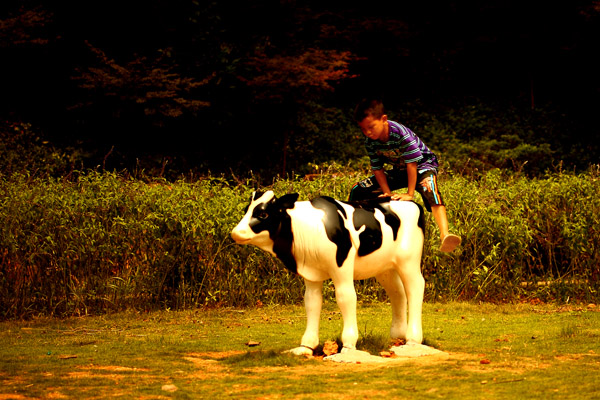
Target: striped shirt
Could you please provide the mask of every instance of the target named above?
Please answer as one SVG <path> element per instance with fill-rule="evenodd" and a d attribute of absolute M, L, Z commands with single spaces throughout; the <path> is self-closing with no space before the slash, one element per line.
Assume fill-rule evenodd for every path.
<path fill-rule="evenodd" d="M 372 170 L 381 170 L 387 162 L 396 168 L 405 169 L 406 163 L 417 162 L 417 169 L 419 173 L 428 170 L 436 170 L 438 166 L 437 159 L 435 155 L 420 139 L 417 135 L 408 128 L 403 125 L 393 121 L 388 120 L 389 128 L 389 136 L 388 141 L 384 143 L 377 140 L 366 138 L 365 145 L 370 161 Z"/>

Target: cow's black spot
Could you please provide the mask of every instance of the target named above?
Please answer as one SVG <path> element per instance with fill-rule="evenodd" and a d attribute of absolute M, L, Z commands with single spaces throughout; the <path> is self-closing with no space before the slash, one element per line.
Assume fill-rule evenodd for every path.
<path fill-rule="evenodd" d="M 297 273 L 297 263 L 292 253 L 293 235 L 291 224 L 291 217 L 286 211 L 295 207 L 295 203 L 299 196 L 296 192 L 293 194 L 287 194 L 274 201 L 271 212 L 274 212 L 280 222 L 275 230 L 269 231 L 271 239 L 274 241 L 274 251 L 277 256 L 283 263 L 286 268 L 293 273 Z"/>
<path fill-rule="evenodd" d="M 389 202 L 384 202 L 377 205 L 376 208 L 380 210 L 384 215 L 385 221 L 387 225 L 391 227 L 393 234 L 393 240 L 395 241 L 397 238 L 399 229 L 401 224 L 400 219 L 395 213 L 391 210 Z"/>
<path fill-rule="evenodd" d="M 315 208 L 323 210 L 325 214 L 323 220 L 326 233 L 330 241 L 334 243 L 337 247 L 336 256 L 336 262 L 339 268 L 341 267 L 348 256 L 349 251 L 352 245 L 349 231 L 345 228 L 342 216 L 338 213 L 338 209 L 345 218 L 346 216 L 345 210 L 332 198 L 326 196 L 322 196 L 311 200 L 311 203 Z"/>
<path fill-rule="evenodd" d="M 358 256 L 364 256 L 372 253 L 380 248 L 383 240 L 383 236 L 380 223 L 377 220 L 374 215 L 374 210 L 370 210 L 363 208 L 356 208 L 353 215 L 353 224 L 357 230 L 364 226 L 365 226 L 365 230 L 359 235 L 360 243 L 358 251 Z"/>
<path fill-rule="evenodd" d="M 389 198 L 382 197 L 384 198 L 377 198 L 358 201 L 350 201 L 345 203 L 350 205 L 357 209 L 363 209 L 369 211 L 373 211 L 378 208 L 383 213 L 386 224 L 391 227 L 394 241 L 397 239 L 398 233 L 401 223 L 399 216 L 391 210 Z M 423 214 L 421 209 L 421 215 Z M 417 204 L 420 208 L 422 207 Z"/>
<path fill-rule="evenodd" d="M 269 232 L 274 242 L 273 250 L 277 257 L 282 261 L 284 265 L 290 272 L 297 273 L 297 263 L 292 253 L 293 233 L 291 227 L 291 217 L 286 212 L 286 217 L 282 219 L 278 232 L 275 233 L 275 237 Z"/>
<path fill-rule="evenodd" d="M 259 204 L 255 207 L 252 214 L 252 218 L 249 224 L 251 228 L 256 234 L 266 230 L 273 242 L 273 250 L 276 255 L 283 263 L 285 267 L 293 273 L 297 273 L 297 264 L 292 252 L 293 234 L 291 226 L 291 218 L 286 209 L 294 208 L 294 204 L 298 197 L 298 194 L 288 194 L 278 199 L 275 197 L 268 202 Z"/>

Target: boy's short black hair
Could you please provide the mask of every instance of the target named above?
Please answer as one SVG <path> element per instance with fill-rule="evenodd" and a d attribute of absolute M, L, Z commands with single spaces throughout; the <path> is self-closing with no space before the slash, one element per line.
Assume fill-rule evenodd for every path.
<path fill-rule="evenodd" d="M 383 104 L 380 100 L 374 99 L 362 99 L 357 106 L 354 113 L 354 117 L 355 121 L 360 123 L 365 117 L 371 116 L 376 119 L 380 119 L 385 113 Z"/>

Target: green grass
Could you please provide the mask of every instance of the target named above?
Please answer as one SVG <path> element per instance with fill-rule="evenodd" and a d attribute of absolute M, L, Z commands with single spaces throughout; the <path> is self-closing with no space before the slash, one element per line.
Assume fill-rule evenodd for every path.
<path fill-rule="evenodd" d="M 292 357 L 280 351 L 297 346 L 304 329 L 304 309 L 299 306 L 276 306 L 254 309 L 223 309 L 144 313 L 128 312 L 105 316 L 65 319 L 37 319 L 29 321 L 0 323 L 0 399 L 39 398 L 192 398 L 286 398 L 290 399 L 335 398 L 447 398 L 451 399 L 506 398 L 588 399 L 600 398 L 600 311 L 598 307 L 575 306 L 445 303 L 425 304 L 423 322 L 426 343 L 449 353 L 448 359 L 421 359 L 385 365 L 349 365 Z M 358 347 L 374 352 L 385 349 L 390 317 L 389 304 L 359 306 L 359 326 L 363 337 Z M 336 339 L 341 329 L 341 317 L 335 304 L 326 304 L 322 313 L 321 342 Z M 249 341 L 261 342 L 257 347 L 247 347 Z"/>

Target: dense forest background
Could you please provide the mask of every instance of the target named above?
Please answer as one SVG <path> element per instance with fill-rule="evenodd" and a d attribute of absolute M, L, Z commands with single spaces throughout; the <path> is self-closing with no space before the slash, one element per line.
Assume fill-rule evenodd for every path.
<path fill-rule="evenodd" d="M 342 1 L 255 0 L 251 1 L 164 0 L 90 1 L 4 0 L 0 6 L 0 100 L 0 133 L 3 153 L 17 155 L 3 158 L 4 172 L 21 169 L 20 160 L 41 151 L 43 163 L 54 160 L 57 174 L 83 168 L 144 170 L 167 176 L 191 171 L 221 173 L 304 174 L 333 162 L 346 166 L 364 157 L 360 133 L 351 118 L 354 105 L 363 96 L 377 96 L 384 100 L 391 116 L 415 130 L 445 161 L 449 169 L 473 172 L 495 166 L 540 173 L 561 163 L 577 169 L 598 161 L 600 86 L 599 62 L 600 2 L 595 0 L 545 2 L 512 0 L 361 3 Z"/>

